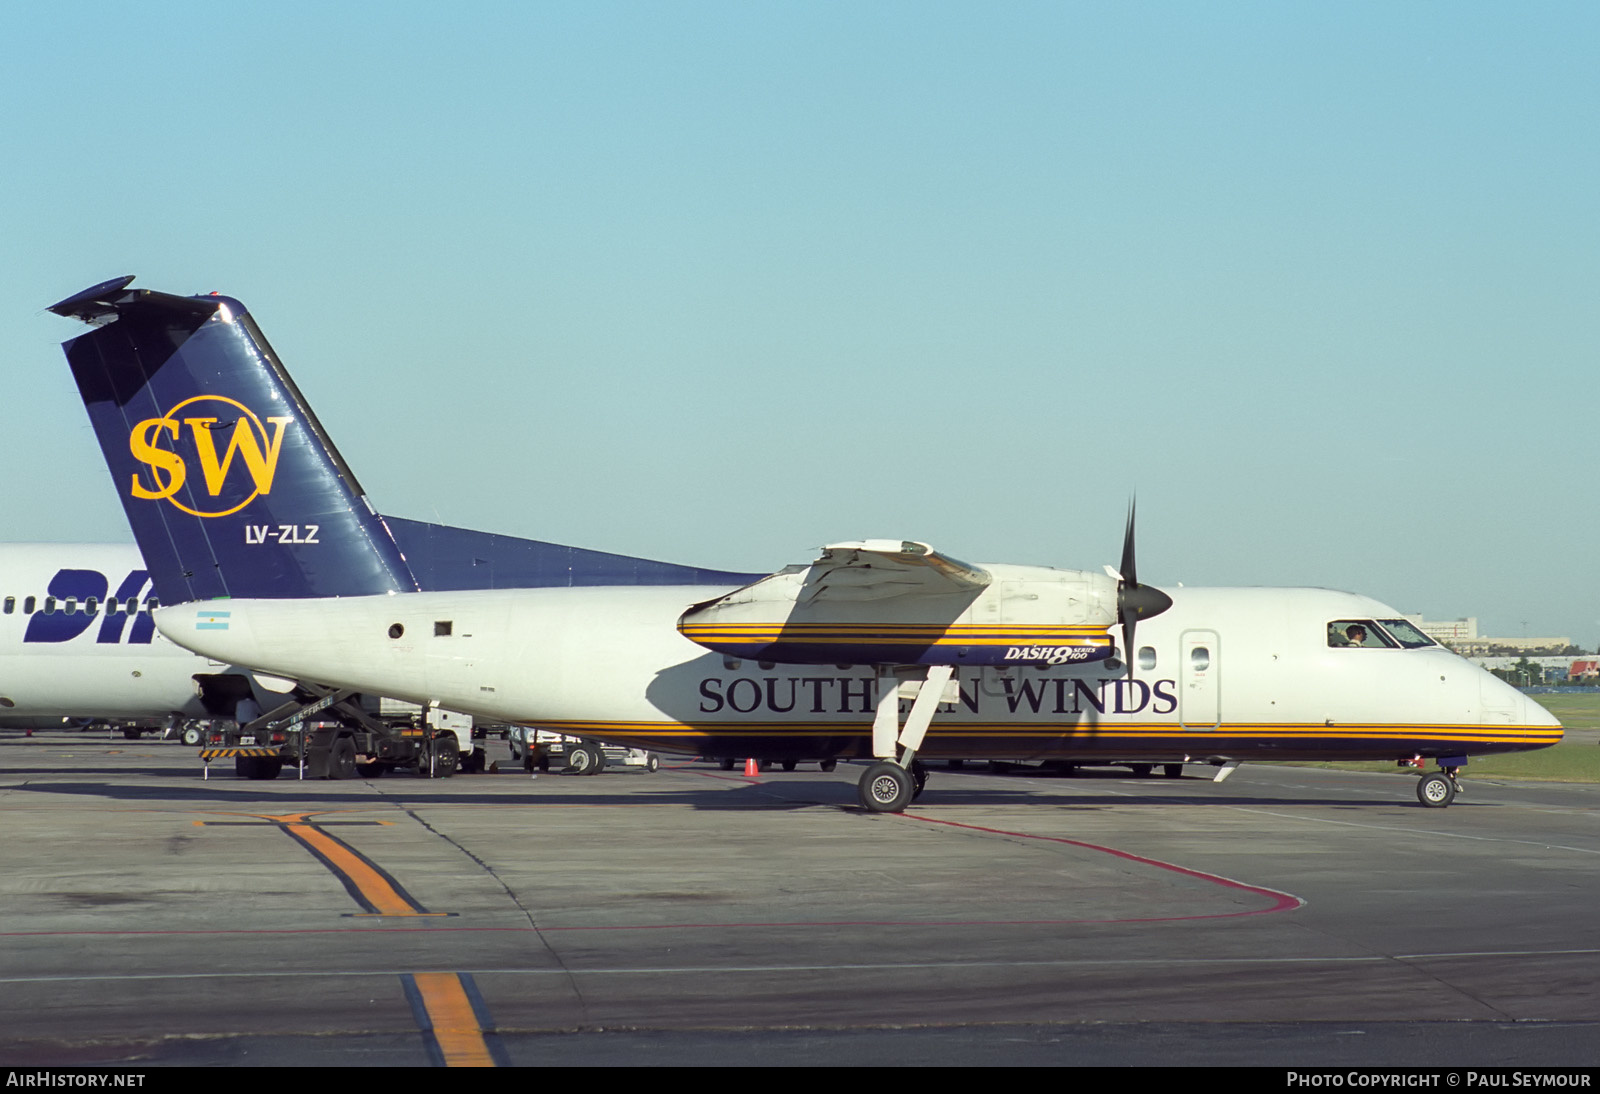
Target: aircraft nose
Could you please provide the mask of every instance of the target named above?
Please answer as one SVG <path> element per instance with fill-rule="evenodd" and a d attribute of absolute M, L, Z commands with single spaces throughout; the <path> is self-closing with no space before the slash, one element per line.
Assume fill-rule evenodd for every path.
<path fill-rule="evenodd" d="M 1561 724 L 1555 716 L 1530 696 L 1521 694 L 1522 706 L 1520 724 L 1528 728 L 1555 729 L 1562 729 Z"/>

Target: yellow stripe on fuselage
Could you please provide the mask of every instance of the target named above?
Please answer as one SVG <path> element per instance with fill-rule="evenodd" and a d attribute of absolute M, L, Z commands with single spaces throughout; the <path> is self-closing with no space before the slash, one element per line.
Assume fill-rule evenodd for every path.
<path fill-rule="evenodd" d="M 866 625 L 691 624 L 679 626 L 680 633 L 698 643 L 779 643 L 805 645 L 938 645 L 999 646 L 1048 644 L 1097 647 L 1107 646 L 1112 642 L 1105 626 L 921 625 Z"/>
<path fill-rule="evenodd" d="M 948 722 L 930 727 L 927 734 L 930 739 L 987 735 L 1077 741 L 1103 748 L 1112 741 L 1180 737 L 1198 742 L 1220 736 L 1258 741 L 1356 741 L 1405 739 L 1424 742 L 1460 741 L 1479 744 L 1556 744 L 1564 737 L 1560 727 L 1513 727 L 1472 724 L 1350 724 L 1331 726 L 1320 723 L 1245 723 L 1200 727 L 1175 723 L 1072 722 L 1068 723 L 1012 721 L 1008 722 Z M 853 735 L 870 736 L 870 722 L 707 722 L 695 724 L 672 721 L 540 721 L 539 728 L 592 737 L 673 739 L 767 736 L 778 738 Z"/>

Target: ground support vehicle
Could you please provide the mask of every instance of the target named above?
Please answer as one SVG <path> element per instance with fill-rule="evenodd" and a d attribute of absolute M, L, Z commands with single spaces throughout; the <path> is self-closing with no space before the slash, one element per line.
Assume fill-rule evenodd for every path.
<path fill-rule="evenodd" d="M 596 774 L 608 767 L 639 767 L 649 772 L 658 771 L 660 764 L 659 754 L 644 750 L 630 749 L 532 727 L 514 726 L 509 728 L 506 737 L 512 760 L 522 764 L 528 770 L 548 771 L 553 765 L 567 774 L 584 775 Z"/>
<path fill-rule="evenodd" d="M 270 711 L 251 718 L 253 704 L 239 703 L 240 719 L 214 722 L 205 732 L 200 757 L 208 766 L 213 760 L 232 758 L 240 778 L 276 779 L 286 766 L 303 778 L 343 779 L 380 776 L 391 771 L 409 771 L 423 777 L 447 777 L 459 771 L 482 771 L 486 763 L 483 749 L 472 744 L 472 718 L 433 707 L 364 698 L 352 689 L 335 689 L 300 683 L 289 700 Z"/>
<path fill-rule="evenodd" d="M 37 729 L 64 729 L 105 734 L 108 738 L 120 735 L 126 740 L 140 740 L 147 733 L 166 739 L 181 737 L 184 726 L 204 723 L 199 719 L 185 719 L 177 714 L 168 717 L 114 718 L 43 717 L 33 718 L 0 719 L 0 728 Z M 200 744 L 200 737 L 197 730 L 193 740 L 187 743 Z"/>

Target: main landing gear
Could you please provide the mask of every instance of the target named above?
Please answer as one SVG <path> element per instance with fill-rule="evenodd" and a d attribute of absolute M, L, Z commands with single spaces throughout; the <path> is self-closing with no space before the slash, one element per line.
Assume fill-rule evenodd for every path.
<path fill-rule="evenodd" d="M 1463 792 L 1457 778 L 1458 767 L 1445 767 L 1439 771 L 1422 775 L 1417 783 L 1417 798 L 1423 806 L 1433 808 L 1444 808 L 1451 804 L 1457 795 Z"/>
<path fill-rule="evenodd" d="M 869 766 L 857 785 L 861 806 L 871 812 L 901 812 L 913 798 L 915 786 L 911 773 L 894 761 L 879 761 Z"/>
<path fill-rule="evenodd" d="M 926 767 L 915 757 L 953 673 L 952 665 L 936 665 L 928 668 L 925 680 L 904 682 L 916 686 L 915 697 L 903 728 L 899 725 L 900 678 L 890 671 L 881 671 L 879 675 L 879 696 L 872 734 L 874 755 L 879 759 L 866 769 L 858 784 L 858 795 L 861 806 L 871 812 L 900 812 L 923 791 L 927 778 Z"/>
<path fill-rule="evenodd" d="M 870 765 L 859 781 L 858 792 L 861 806 L 871 812 L 900 812 L 921 794 L 927 782 L 927 770 L 920 761 L 912 760 L 910 770 L 893 761 L 883 760 Z"/>

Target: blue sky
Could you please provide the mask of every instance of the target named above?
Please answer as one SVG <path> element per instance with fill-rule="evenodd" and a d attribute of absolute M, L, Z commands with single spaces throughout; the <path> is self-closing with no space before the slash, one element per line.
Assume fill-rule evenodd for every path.
<path fill-rule="evenodd" d="M 57 346 L 77 331 L 44 305 L 124 272 L 167 292 L 223 291 L 247 302 L 382 511 L 733 570 L 778 569 L 828 541 L 873 536 L 922 539 L 961 558 L 1094 568 L 1117 559 L 1128 496 L 1140 497 L 1140 577 L 1161 584 L 1319 584 L 1364 592 L 1434 619 L 1476 614 L 1491 633 L 1565 634 L 1600 643 L 1600 587 L 1586 550 L 1600 538 L 1593 487 L 1600 274 L 1600 7 L 1582 3 L 584 4 L 141 6 L 120 17 L 64 18 L 48 7 L 0 13 L 0 339 L 7 540 L 126 540 L 122 515 Z"/>

